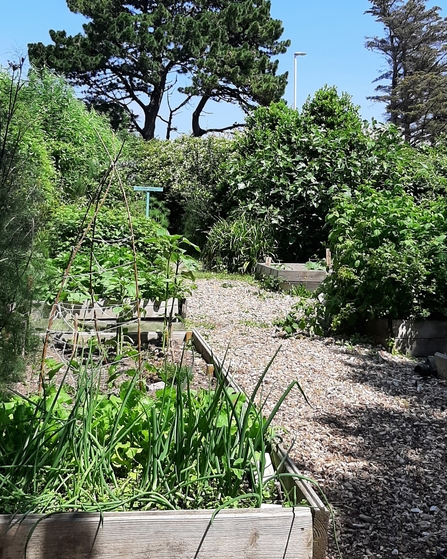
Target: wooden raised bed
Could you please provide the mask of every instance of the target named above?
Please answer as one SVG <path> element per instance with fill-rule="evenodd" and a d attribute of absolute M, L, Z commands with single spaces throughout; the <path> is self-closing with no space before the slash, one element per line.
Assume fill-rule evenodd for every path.
<path fill-rule="evenodd" d="M 78 341 L 96 336 L 102 339 L 113 339 L 116 335 L 116 329 L 119 323 L 126 331 L 126 336 L 136 341 L 138 330 L 141 334 L 141 341 L 144 343 L 158 338 L 165 326 L 164 317 L 172 312 L 174 319 L 171 327 L 173 338 L 180 340 L 184 337 L 184 324 L 178 319 L 186 317 L 186 300 L 170 299 L 166 302 L 159 303 L 145 299 L 140 302 L 140 324 L 138 328 L 137 311 L 125 322 L 120 321 L 117 310 L 121 305 L 117 303 L 113 304 L 100 299 L 93 304 L 89 302 L 81 304 L 59 303 L 54 307 L 54 314 L 51 324 L 50 332 L 59 336 L 62 341 L 72 343 L 75 335 Z M 51 305 L 43 303 L 37 305 L 33 312 L 32 317 L 33 324 L 37 331 L 46 332 L 52 307 Z"/>
<path fill-rule="evenodd" d="M 50 515 L 0 515 L 0 559 L 222 559 L 325 559 L 329 513 L 310 483 L 296 477 L 282 478 L 285 491 L 289 499 L 298 503 L 305 499 L 309 505 L 286 508 L 276 505 L 265 505 L 258 509 L 223 509 L 213 518 L 213 510 L 129 512 L 105 513 L 101 517 L 99 513 L 65 513 Z M 195 330 L 188 337 L 207 362 L 224 375 L 227 383 L 237 390 L 237 385 L 213 353 L 199 332 Z M 299 474 L 299 470 L 279 446 L 271 452 L 271 460 L 275 469 L 281 473 Z"/>
<path fill-rule="evenodd" d="M 312 518 L 309 508 L 285 508 L 273 506 L 259 509 L 241 509 L 223 510 L 211 521 L 212 511 L 168 511 L 105 513 L 101 521 L 99 513 L 62 513 L 45 518 L 41 515 L 18 516 L 13 519 L 5 515 L 0 515 L 0 558 L 5 559 L 23 559 L 26 553 L 26 559 L 201 559 L 241 559 L 245 557 L 252 559 L 312 559 Z"/>
<path fill-rule="evenodd" d="M 321 284 L 327 276 L 326 270 L 310 270 L 306 268 L 305 264 L 301 263 L 290 263 L 276 264 L 258 263 L 255 270 L 256 277 L 259 278 L 263 276 L 277 278 L 280 283 L 280 288 L 287 292 L 292 286 L 302 285 L 313 293 Z"/>
<path fill-rule="evenodd" d="M 96 320 L 115 321 L 119 318 L 119 313 L 115 310 L 123 305 L 123 303 L 115 302 L 110 302 L 103 299 L 93 302 L 85 302 L 81 304 L 66 303 L 62 302 L 55 305 L 54 313 L 55 311 L 54 319 L 63 319 L 69 321 L 76 319 L 80 321 L 92 321 Z M 149 319 L 161 319 L 172 312 L 174 317 L 179 316 L 185 317 L 186 313 L 186 300 L 169 299 L 168 301 L 159 303 L 151 300 L 140 300 L 140 312 L 142 320 Z M 39 319 L 48 319 L 53 306 L 46 303 L 38 303 L 32 317 Z M 136 310 L 133 314 L 133 319 L 137 318 Z"/>
<path fill-rule="evenodd" d="M 420 357 L 434 355 L 436 352 L 447 353 L 447 321 L 435 320 L 422 320 L 424 321 L 376 319 L 367 322 L 365 326 L 364 333 L 368 335 L 387 348 L 391 345 L 393 349 L 402 353 L 415 357 Z"/>

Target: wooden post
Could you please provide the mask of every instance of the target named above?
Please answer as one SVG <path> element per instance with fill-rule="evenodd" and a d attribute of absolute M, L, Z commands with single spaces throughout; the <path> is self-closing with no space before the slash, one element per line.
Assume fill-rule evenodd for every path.
<path fill-rule="evenodd" d="M 326 264 L 327 268 L 331 268 L 332 263 L 331 258 L 331 253 L 330 249 L 326 249 Z"/>
<path fill-rule="evenodd" d="M 214 375 L 214 365 L 212 364 L 207 364 L 206 369 L 207 375 L 211 377 Z"/>
<path fill-rule="evenodd" d="M 190 331 L 186 331 L 184 340 L 186 344 L 187 343 L 190 342 L 192 336 L 192 332 Z"/>

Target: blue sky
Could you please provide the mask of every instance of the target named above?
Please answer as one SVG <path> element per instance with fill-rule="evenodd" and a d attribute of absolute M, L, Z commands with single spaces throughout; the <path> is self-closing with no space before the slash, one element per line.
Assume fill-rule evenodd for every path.
<path fill-rule="evenodd" d="M 355 103 L 360 106 L 363 118 L 383 120 L 383 106 L 365 99 L 374 92 L 373 80 L 386 65 L 380 56 L 364 49 L 365 36 L 381 35 L 382 29 L 371 16 L 363 13 L 371 6 L 368 0 L 272 0 L 271 16 L 281 20 L 284 26 L 283 38 L 290 39 L 292 44 L 287 53 L 279 58 L 279 72 L 289 72 L 289 81 L 285 96 L 288 103 L 293 106 L 293 52 L 302 50 L 308 54 L 297 59 L 297 97 L 299 108 L 307 97 L 326 84 L 336 86 L 340 92 L 345 91 L 351 95 Z M 27 53 L 27 43 L 41 41 L 46 44 L 50 42 L 48 29 L 65 30 L 70 34 L 81 31 L 83 17 L 70 13 L 64 0 L 0 0 L 0 65 L 6 65 L 8 60 L 16 59 L 18 55 Z M 207 110 L 212 113 L 203 117 L 202 126 L 209 127 L 230 124 L 243 118 L 237 108 L 222 104 L 215 104 L 212 108 L 207 106 Z M 186 109 L 178 118 L 176 122 L 181 132 L 188 132 L 190 127 L 190 115 Z M 447 0 L 429 1 L 428 6 L 437 5 L 441 7 L 443 16 L 447 16 Z M 163 137 L 164 132 L 161 126 L 156 132 Z"/>

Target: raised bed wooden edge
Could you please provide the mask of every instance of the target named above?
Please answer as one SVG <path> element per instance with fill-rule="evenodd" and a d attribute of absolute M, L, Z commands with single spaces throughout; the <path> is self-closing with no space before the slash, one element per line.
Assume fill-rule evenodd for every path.
<path fill-rule="evenodd" d="M 324 559 L 327 546 L 328 528 L 330 515 L 329 511 L 314 489 L 311 483 L 296 477 L 285 477 L 281 479 L 290 496 L 299 501 L 304 499 L 309 503 L 312 516 L 313 546 L 313 550 L 312 555 L 313 559 Z M 191 339 L 196 349 L 202 356 L 206 362 L 214 365 L 214 369 L 224 375 L 225 380 L 227 384 L 237 391 L 241 391 L 241 389 L 232 377 L 225 365 L 214 353 L 209 345 L 197 329 L 193 329 Z M 299 475 L 301 474 L 295 464 L 279 445 L 272 453 L 271 457 L 273 465 L 281 473 L 289 473 Z"/>
<path fill-rule="evenodd" d="M 213 511 L 168 511 L 105 513 L 100 517 L 99 513 L 63 513 L 45 517 L 41 515 L 15 516 L 0 515 L 0 559 L 87 559 L 232 559 L 240 559 L 246 557 L 253 559 L 312 559 L 312 519 L 310 511 L 306 507 L 285 508 L 273 506 L 259 509 L 241 509 L 223 510 L 212 520 Z"/>
<path fill-rule="evenodd" d="M 119 313 L 116 309 L 122 307 L 123 303 L 116 301 L 108 301 L 105 299 L 101 299 L 92 303 L 89 301 L 79 304 L 61 302 L 54 305 L 42 302 L 34 304 L 33 317 L 42 319 L 48 318 L 53 311 L 53 319 L 60 318 L 71 322 L 76 317 L 78 321 L 96 321 L 109 320 L 116 321 L 119 317 Z M 140 312 L 142 320 L 153 319 L 163 319 L 165 315 L 172 313 L 174 317 L 180 316 L 186 318 L 187 306 L 186 299 L 170 299 L 166 301 L 159 302 L 152 300 L 140 299 Z M 133 319 L 137 318 L 137 314 L 134 310 Z M 136 301 L 133 301 L 133 305 L 136 306 Z"/>
<path fill-rule="evenodd" d="M 409 320 L 398 320 L 376 319 L 367 322 L 364 326 L 363 332 L 371 337 L 377 342 L 388 348 L 391 342 L 394 349 L 402 353 L 415 357 L 420 357 L 433 355 L 437 352 L 447 353 L 447 320 L 425 320 L 421 321 Z"/>
<path fill-rule="evenodd" d="M 276 264 L 258 263 L 255 270 L 255 275 L 258 279 L 263 276 L 278 278 L 281 282 L 280 286 L 282 290 L 287 291 L 293 286 L 302 285 L 312 292 L 317 289 L 327 276 L 326 270 L 311 270 L 307 269 L 304 263 L 292 263 Z"/>

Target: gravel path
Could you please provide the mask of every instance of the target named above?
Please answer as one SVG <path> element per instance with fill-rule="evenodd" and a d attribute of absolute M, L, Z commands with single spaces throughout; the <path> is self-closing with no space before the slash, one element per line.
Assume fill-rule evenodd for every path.
<path fill-rule="evenodd" d="M 298 390 L 294 388 L 278 414 L 278 423 L 287 430 L 284 446 L 294 441 L 291 455 L 302 472 L 319 482 L 333 507 L 341 552 L 344 559 L 386 558 L 397 557 L 408 559 L 435 558 L 440 550 L 447 547 L 447 381 L 433 378 L 423 378 L 414 373 L 415 361 L 393 356 L 376 347 L 351 345 L 331 340 L 301 338 L 283 339 L 273 324 L 274 320 L 285 316 L 296 299 L 284 294 L 272 294 L 242 281 L 198 280 L 196 289 L 188 301 L 188 319 L 207 339 L 214 352 L 221 358 L 228 349 L 226 361 L 237 383 L 249 392 L 277 349 L 281 348 L 266 376 L 263 391 L 272 407 L 290 382 L 298 380 L 313 407 L 306 405 Z M 339 557 L 331 534 L 327 559 Z"/>

